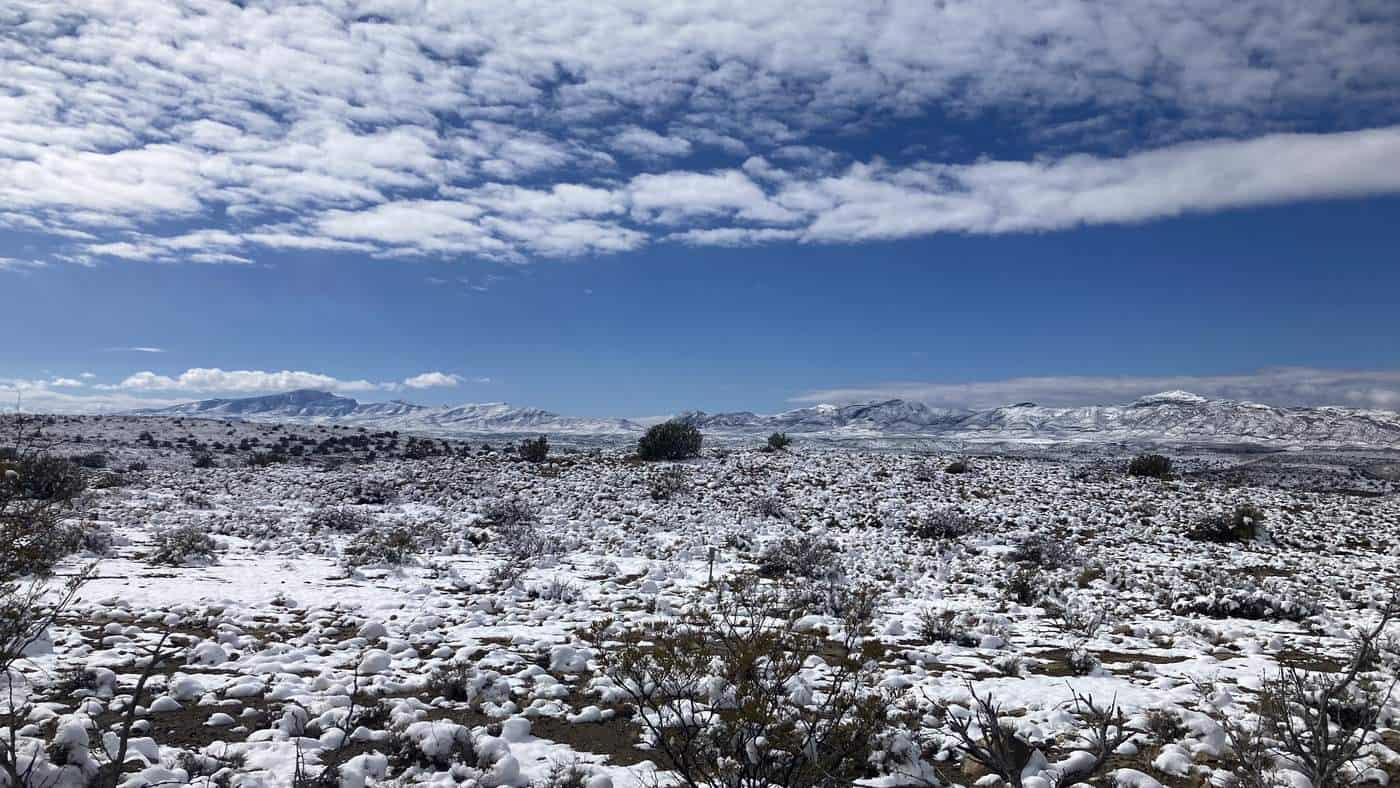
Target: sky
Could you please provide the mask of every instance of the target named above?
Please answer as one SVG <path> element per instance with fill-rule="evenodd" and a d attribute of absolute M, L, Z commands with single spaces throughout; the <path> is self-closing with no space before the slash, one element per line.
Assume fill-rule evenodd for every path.
<path fill-rule="evenodd" d="M 313 387 L 367 400 L 404 399 L 427 404 L 504 401 L 579 415 L 657 416 L 689 409 L 777 411 L 810 404 L 899 397 L 954 407 L 1120 403 L 1167 388 L 1278 404 L 1400 409 L 1400 6 L 1388 0 L 1147 0 L 1129 5 L 1079 0 L 760 3 L 609 1 L 586 2 L 26 2 L 0 8 L 0 338 L 0 400 L 32 410 L 95 412 Z"/>

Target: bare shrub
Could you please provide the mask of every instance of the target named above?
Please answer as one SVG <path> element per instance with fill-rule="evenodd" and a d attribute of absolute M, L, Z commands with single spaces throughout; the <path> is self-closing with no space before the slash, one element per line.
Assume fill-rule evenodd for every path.
<path fill-rule="evenodd" d="M 648 492 L 651 499 L 658 502 L 668 500 L 675 496 L 684 492 L 689 488 L 688 476 L 683 468 L 674 466 L 665 469 L 651 476 L 648 481 Z"/>
<path fill-rule="evenodd" d="M 848 620 L 843 641 L 829 645 L 821 637 L 797 632 L 796 620 L 779 597 L 748 581 L 739 581 L 716 602 L 713 611 L 703 610 L 685 620 L 664 621 L 646 630 L 615 632 L 619 628 L 608 620 L 595 625 L 585 638 L 597 649 L 600 672 L 630 700 L 649 746 L 662 754 L 684 786 L 732 786 L 736 788 L 803 788 L 850 784 L 864 777 L 882 737 L 897 719 L 892 697 L 870 688 L 876 664 L 861 638 L 868 622 Z M 820 692 L 812 692 L 803 666 L 820 657 L 828 666 Z"/>
<path fill-rule="evenodd" d="M 818 579 L 839 576 L 843 571 L 840 558 L 840 546 L 833 540 L 823 535 L 803 532 L 788 535 L 764 545 L 757 559 L 759 573 L 765 577 L 774 578 L 791 577 Z"/>
<path fill-rule="evenodd" d="M 1346 669 L 1339 673 L 1309 673 L 1289 665 L 1260 684 L 1257 728 L 1249 732 L 1235 731 L 1250 753 L 1249 745 L 1259 748 L 1252 737 L 1277 742 L 1283 762 L 1289 768 L 1303 774 L 1315 788 L 1343 788 L 1363 782 L 1364 769 L 1360 768 L 1367 746 L 1377 730 L 1381 714 L 1392 693 L 1393 681 L 1384 683 L 1366 673 L 1376 662 L 1378 643 L 1387 625 L 1400 613 L 1400 596 L 1388 603 L 1377 626 L 1354 637 L 1352 658 Z M 1269 779 L 1257 761 L 1239 764 L 1247 781 Z"/>
<path fill-rule="evenodd" d="M 153 548 L 146 558 L 150 563 L 178 566 L 198 561 L 212 561 L 216 558 L 217 545 L 213 539 L 197 525 L 185 525 L 157 532 L 153 539 Z"/>
<path fill-rule="evenodd" d="M 1171 475 L 1173 468 L 1173 464 L 1170 458 L 1160 454 L 1144 454 L 1133 457 L 1127 468 L 1128 476 L 1164 479 Z"/>
<path fill-rule="evenodd" d="M 981 530 L 981 524 L 975 519 L 953 508 L 946 508 L 915 516 L 906 525 L 908 531 L 918 538 L 934 541 L 940 541 L 958 538 Z"/>
<path fill-rule="evenodd" d="M 974 704 L 970 712 L 955 710 L 945 704 L 935 703 L 952 732 L 962 753 L 1014 788 L 1022 788 L 1035 748 L 1017 734 L 1011 721 L 1003 718 L 991 695 L 979 697 L 969 681 L 967 688 Z M 1125 713 L 1114 703 L 1107 706 L 1097 705 L 1091 696 L 1072 691 L 1072 712 L 1085 728 L 1079 733 L 1081 748 L 1077 751 L 1088 756 L 1068 758 L 1040 773 L 1052 788 L 1063 788 L 1088 781 L 1101 772 L 1115 751 L 1140 732 L 1128 726 Z"/>
<path fill-rule="evenodd" d="M 1014 547 L 1009 556 L 1012 561 L 1048 570 L 1063 569 L 1078 565 L 1080 560 L 1072 542 L 1043 533 L 1032 533 L 1023 539 Z"/>
<path fill-rule="evenodd" d="M 412 563 L 421 550 L 412 530 L 405 527 L 391 527 L 364 530 L 356 534 L 342 550 L 342 561 L 346 566 L 355 567 L 376 564 L 399 566 Z"/>
<path fill-rule="evenodd" d="M 346 534 L 357 533 L 376 524 L 374 518 L 367 513 L 347 507 L 325 507 L 314 512 L 307 520 L 308 526 L 313 533 L 323 531 Z"/>
<path fill-rule="evenodd" d="M 1265 516 L 1262 510 L 1251 504 L 1241 504 L 1230 512 L 1211 515 L 1198 520 L 1188 532 L 1188 536 L 1193 540 L 1220 543 L 1245 543 L 1253 541 L 1258 537 L 1259 527 L 1263 524 Z"/>
<path fill-rule="evenodd" d="M 549 452 L 549 444 L 546 436 L 542 435 L 535 439 L 525 439 L 518 445 L 518 454 L 524 459 L 530 462 L 537 463 L 543 462 L 547 459 Z"/>

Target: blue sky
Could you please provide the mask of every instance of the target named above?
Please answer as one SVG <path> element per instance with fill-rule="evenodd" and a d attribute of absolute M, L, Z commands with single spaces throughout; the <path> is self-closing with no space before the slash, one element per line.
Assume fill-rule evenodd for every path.
<path fill-rule="evenodd" d="M 309 386 L 357 397 L 439 403 L 503 400 L 582 415 L 653 416 L 685 409 L 774 411 L 816 402 L 899 396 L 947 406 L 1116 403 L 1169 387 L 1270 402 L 1400 408 L 1400 109 L 1400 8 L 1364 2 L 1148 2 L 1126 15 L 1116 4 L 1038 0 L 1008 16 L 996 2 L 817 3 L 796 16 L 775 5 L 727 3 L 480 4 L 428 14 L 412 4 L 155 4 L 127 14 L 99 4 L 19 4 L 0 41 L 15 78 L 0 99 L 0 332 L 16 340 L 0 344 L 0 393 L 39 409 L 90 411 Z"/>

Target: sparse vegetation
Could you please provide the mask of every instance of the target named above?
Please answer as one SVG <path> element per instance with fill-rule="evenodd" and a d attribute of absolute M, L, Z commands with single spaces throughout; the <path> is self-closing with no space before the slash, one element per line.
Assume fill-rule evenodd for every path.
<path fill-rule="evenodd" d="M 1129 464 L 1127 472 L 1130 476 L 1163 479 L 1168 478 L 1173 472 L 1173 463 L 1171 459 L 1161 454 L 1144 454 L 1133 457 Z"/>
<path fill-rule="evenodd" d="M 546 436 L 541 435 L 535 439 L 525 439 L 519 444 L 518 453 L 525 461 L 536 463 L 545 462 L 549 453 L 549 444 Z"/>
<path fill-rule="evenodd" d="M 668 460 L 677 461 L 699 456 L 703 438 L 699 430 L 691 424 L 674 420 L 651 426 L 638 441 L 637 456 L 644 461 Z"/>
<path fill-rule="evenodd" d="M 767 437 L 766 446 L 770 451 L 781 451 L 786 449 L 792 444 L 792 440 L 786 433 L 780 432 L 776 432 Z"/>

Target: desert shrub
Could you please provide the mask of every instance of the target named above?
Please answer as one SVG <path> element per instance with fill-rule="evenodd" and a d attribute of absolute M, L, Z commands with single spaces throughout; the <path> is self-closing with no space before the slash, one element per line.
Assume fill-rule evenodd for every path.
<path fill-rule="evenodd" d="M 1129 464 L 1127 472 L 1130 476 L 1163 479 L 1171 475 L 1173 467 L 1171 459 L 1163 455 L 1157 454 L 1144 454 L 1133 457 Z"/>
<path fill-rule="evenodd" d="M 1243 589 L 1219 586 L 1203 588 L 1170 603 L 1172 611 L 1179 615 L 1195 615 L 1216 619 L 1235 618 L 1266 621 L 1304 621 L 1318 614 L 1321 609 L 1315 600 L 1296 594 L 1287 594 L 1268 588 Z"/>
<path fill-rule="evenodd" d="M 907 524 L 907 531 L 921 539 L 938 541 L 958 538 L 981 530 L 981 525 L 977 520 L 955 509 L 946 508 L 912 517 Z"/>
<path fill-rule="evenodd" d="M 47 576 L 60 559 L 79 548 L 81 544 L 74 527 L 62 523 L 61 513 L 84 488 L 83 475 L 71 462 L 44 454 L 32 448 L 38 435 L 20 434 L 20 445 L 7 455 L 12 459 L 0 461 L 0 585 L 28 575 Z M 21 421 L 17 430 L 23 434 L 25 423 Z"/>
<path fill-rule="evenodd" d="M 419 547 L 412 531 L 405 527 L 364 530 L 355 535 L 344 548 L 342 554 L 342 561 L 346 566 L 355 567 L 376 564 L 385 564 L 395 566 L 411 563 L 419 552 Z"/>
<path fill-rule="evenodd" d="M 848 620 L 841 643 L 828 644 L 822 637 L 798 632 L 795 615 L 781 598 L 749 582 L 737 582 L 710 609 L 683 620 L 669 620 L 643 630 L 625 629 L 609 621 L 598 622 L 584 637 L 597 650 L 599 673 L 632 704 L 648 745 L 664 757 L 684 785 L 707 786 L 811 788 L 852 784 L 867 776 L 883 740 L 901 719 L 894 698 L 873 688 L 877 663 L 862 636 L 869 621 Z M 803 667 L 816 657 L 828 666 L 819 692 L 810 692 Z"/>
<path fill-rule="evenodd" d="M 644 461 L 667 460 L 682 460 L 698 456 L 701 448 L 703 438 L 699 430 L 692 425 L 674 420 L 652 426 L 638 441 L 637 456 Z"/>
<path fill-rule="evenodd" d="M 782 578 L 789 577 L 813 579 L 823 579 L 841 575 L 843 571 L 840 556 L 840 546 L 833 540 L 822 535 L 809 533 L 795 533 L 765 544 L 757 559 L 759 575 L 770 578 Z"/>
<path fill-rule="evenodd" d="M 1219 543 L 1243 543 L 1253 541 L 1258 537 L 1259 527 L 1265 520 L 1263 511 L 1252 504 L 1241 504 L 1229 513 L 1219 513 L 1199 519 L 1188 532 L 1190 539 Z"/>
<path fill-rule="evenodd" d="M 787 509 L 782 499 L 774 495 L 768 495 L 759 499 L 755 505 L 755 513 L 761 517 L 773 519 L 786 519 L 787 515 Z"/>
<path fill-rule="evenodd" d="M 648 481 L 648 492 L 651 499 L 655 501 L 666 501 L 689 488 L 688 478 L 684 469 L 679 467 L 669 467 L 651 476 Z"/>
<path fill-rule="evenodd" d="M 389 762 L 395 770 L 408 770 L 419 769 L 435 772 L 447 771 L 455 764 L 477 765 L 478 757 L 470 730 L 462 725 L 448 721 L 410 723 L 402 730 L 392 731 L 387 744 Z"/>
<path fill-rule="evenodd" d="M 964 647 L 975 647 L 979 641 L 969 633 L 970 623 L 967 616 L 951 609 L 940 607 L 931 607 L 920 610 L 917 627 L 918 635 L 928 644 L 939 643 L 953 644 Z"/>
<path fill-rule="evenodd" d="M 1125 713 L 1113 702 L 1106 706 L 1096 703 L 1093 698 L 1071 689 L 1072 705 L 1069 710 L 1083 728 L 1078 734 L 1080 745 L 1070 757 L 1052 766 L 1041 759 L 1041 768 L 1035 770 L 1033 759 L 1041 752 L 1018 734 L 1012 719 L 1003 716 L 991 695 L 979 696 L 969 681 L 967 689 L 972 699 L 971 713 L 963 709 L 954 711 L 945 704 L 934 704 L 953 734 L 953 740 L 965 758 L 971 759 L 999 778 L 1002 784 L 1016 788 L 1034 784 L 1050 788 L 1063 788 L 1088 783 L 1105 768 L 1116 751 L 1141 732 L 1129 725 Z"/>
<path fill-rule="evenodd" d="M 114 489 L 126 486 L 128 482 L 125 476 L 120 473 L 112 472 L 106 472 L 95 475 L 92 479 L 89 486 L 93 489 Z"/>
<path fill-rule="evenodd" d="M 483 703 L 502 703 L 511 699 L 510 683 L 496 671 L 478 669 L 471 661 L 452 661 L 441 666 L 429 676 L 428 687 L 431 693 L 451 701 L 466 703 L 475 709 L 480 709 Z"/>
<path fill-rule="evenodd" d="M 375 521 L 373 517 L 366 513 L 349 507 L 324 507 L 313 513 L 308 519 L 308 526 L 312 532 L 327 531 L 335 533 L 357 533 L 374 525 Z"/>
<path fill-rule="evenodd" d="M 194 455 L 192 459 L 192 466 L 197 469 L 206 469 L 216 467 L 216 462 L 213 456 L 207 452 L 201 452 Z"/>
<path fill-rule="evenodd" d="M 495 535 L 492 542 L 515 565 L 525 567 L 536 558 L 556 552 L 558 546 L 541 532 L 532 520 L 524 519 L 501 524 L 495 530 Z"/>
<path fill-rule="evenodd" d="M 951 462 L 944 468 L 944 472 L 950 474 L 961 474 L 969 472 L 971 469 L 970 463 L 964 459 L 959 459 Z"/>
<path fill-rule="evenodd" d="M 258 468 L 267 467 L 277 464 L 287 463 L 288 459 L 286 455 L 279 451 L 272 450 L 263 452 L 254 452 L 247 458 L 246 463 L 248 467 Z"/>
<path fill-rule="evenodd" d="M 1043 533 L 1032 533 L 1020 541 L 1009 554 L 1009 558 L 1014 562 L 1032 565 L 1039 568 L 1051 570 L 1068 568 L 1079 564 L 1079 557 L 1072 542 Z"/>
<path fill-rule="evenodd" d="M 1344 788 L 1369 782 L 1375 773 L 1366 769 L 1370 744 L 1379 739 L 1378 731 L 1395 682 L 1368 673 L 1377 654 L 1383 632 L 1400 611 L 1400 597 L 1388 603 L 1375 627 L 1355 635 L 1349 664 L 1336 673 L 1306 672 L 1290 665 L 1262 680 L 1253 725 L 1243 723 L 1232 714 L 1218 715 L 1231 749 L 1229 765 L 1237 785 L 1247 788 L 1267 788 L 1293 781 L 1281 779 L 1283 770 L 1294 771 L 1316 788 Z"/>
<path fill-rule="evenodd" d="M 496 499 L 486 502 L 483 506 L 481 512 L 482 519 L 486 524 L 495 526 L 512 525 L 535 520 L 535 514 L 523 500 L 513 499 Z"/>
<path fill-rule="evenodd" d="M 538 463 L 546 460 L 549 453 L 549 445 L 546 436 L 542 435 L 535 439 L 526 439 L 519 444 L 518 453 L 524 459 L 530 462 Z"/>
<path fill-rule="evenodd" d="M 107 467 L 108 463 L 108 459 L 106 455 L 100 452 L 88 453 L 71 456 L 70 461 L 82 468 L 97 470 Z"/>
<path fill-rule="evenodd" d="M 149 470 L 149 464 L 143 461 L 134 461 L 128 464 L 127 469 L 128 472 L 137 473 L 142 473 Z"/>
<path fill-rule="evenodd" d="M 394 484 L 382 479 L 369 478 L 361 480 L 355 483 L 350 490 L 350 497 L 356 504 L 379 505 L 391 504 L 397 497 L 397 490 Z"/>
<path fill-rule="evenodd" d="M 80 495 L 86 487 L 86 481 L 79 467 L 70 460 L 46 454 L 27 455 L 0 467 L 0 471 L 7 475 L 14 486 L 11 494 L 39 501 L 66 502 Z"/>
<path fill-rule="evenodd" d="M 1014 568 L 1006 577 L 1003 582 L 1003 589 L 1007 597 L 1021 605 L 1031 605 L 1038 601 L 1049 592 L 1044 575 L 1036 565 L 1022 564 Z"/>
<path fill-rule="evenodd" d="M 1145 711 L 1146 730 L 1158 744 L 1166 744 L 1175 742 L 1183 738 L 1187 734 L 1188 730 L 1183 722 L 1180 712 L 1172 708 L 1152 708 Z"/>
<path fill-rule="evenodd" d="M 792 440 L 786 433 L 780 432 L 775 432 L 767 438 L 766 446 L 769 450 L 776 451 L 784 450 L 792 444 Z"/>
<path fill-rule="evenodd" d="M 156 533 L 153 539 L 153 548 L 147 557 L 148 561 L 155 564 L 178 566 L 198 561 L 210 562 L 216 557 L 217 545 L 213 539 L 197 525 L 185 525 L 164 530 Z"/>

